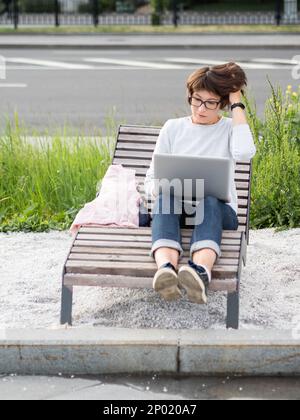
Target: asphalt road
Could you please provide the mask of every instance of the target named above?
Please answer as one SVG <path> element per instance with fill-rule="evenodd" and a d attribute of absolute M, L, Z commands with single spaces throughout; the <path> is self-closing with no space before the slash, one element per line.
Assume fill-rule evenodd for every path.
<path fill-rule="evenodd" d="M 265 102 L 270 93 L 267 77 L 276 85 L 280 85 L 284 90 L 289 83 L 296 89 L 300 82 L 292 76 L 293 65 L 292 60 L 298 51 L 287 48 L 281 49 L 211 49 L 192 50 L 186 49 L 161 49 L 157 50 L 135 49 L 87 50 L 83 48 L 78 50 L 46 49 L 5 49 L 0 52 L 6 63 L 6 78 L 0 81 L 0 109 L 2 119 L 13 116 L 14 111 L 18 113 L 20 119 L 28 126 L 52 130 L 65 124 L 89 134 L 98 128 L 105 128 L 107 117 L 113 113 L 117 123 L 160 125 L 170 118 L 188 115 L 190 111 L 185 101 L 185 85 L 187 77 L 196 69 L 205 65 L 217 64 L 221 62 L 234 61 L 239 62 L 245 70 L 249 81 L 249 91 L 256 101 L 258 113 L 262 116 Z"/>

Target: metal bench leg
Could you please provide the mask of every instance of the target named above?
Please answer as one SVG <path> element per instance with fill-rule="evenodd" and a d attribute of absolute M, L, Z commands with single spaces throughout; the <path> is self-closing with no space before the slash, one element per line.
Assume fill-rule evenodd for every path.
<path fill-rule="evenodd" d="M 245 235 L 242 232 L 241 237 L 241 242 L 239 262 L 237 278 L 237 288 L 235 292 L 228 293 L 227 300 L 227 328 L 239 329 L 239 295 L 242 267 L 243 261 L 246 265 L 246 254 L 247 248 Z"/>
<path fill-rule="evenodd" d="M 67 324 L 72 325 L 72 311 L 73 291 L 73 286 L 67 286 L 63 285 L 62 288 L 61 310 L 61 315 L 60 322 L 63 326 L 63 324 Z"/>
<path fill-rule="evenodd" d="M 232 293 L 228 293 L 227 300 L 227 329 L 231 328 L 234 329 L 239 329 L 239 291 L 237 291 Z"/>
<path fill-rule="evenodd" d="M 241 245 L 241 251 L 240 251 L 242 256 L 242 260 L 245 267 L 246 266 L 247 258 L 247 243 L 246 238 L 243 234 Z"/>

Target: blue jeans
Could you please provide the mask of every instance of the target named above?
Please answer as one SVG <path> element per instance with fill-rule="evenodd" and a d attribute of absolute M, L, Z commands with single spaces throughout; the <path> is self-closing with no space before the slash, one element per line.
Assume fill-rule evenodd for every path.
<path fill-rule="evenodd" d="M 193 227 L 193 231 L 190 243 L 190 258 L 192 258 L 194 252 L 204 248 L 209 248 L 215 251 L 219 258 L 221 255 L 221 250 L 222 230 L 237 230 L 239 224 L 237 215 L 232 207 L 220 200 L 212 196 L 208 196 L 198 203 L 193 212 L 189 209 L 186 213 L 182 200 L 173 195 L 165 196 L 161 193 L 156 199 L 154 205 L 152 215 L 152 246 L 150 256 L 154 258 L 154 252 L 161 247 L 170 247 L 178 250 L 181 258 L 183 251 L 181 244 L 181 228 L 186 227 Z M 186 226 L 186 218 L 195 217 L 196 213 L 198 216 L 194 219 L 195 223 L 191 226 L 190 220 Z M 168 212 L 165 211 L 166 207 L 162 204 L 164 200 L 168 200 Z"/>

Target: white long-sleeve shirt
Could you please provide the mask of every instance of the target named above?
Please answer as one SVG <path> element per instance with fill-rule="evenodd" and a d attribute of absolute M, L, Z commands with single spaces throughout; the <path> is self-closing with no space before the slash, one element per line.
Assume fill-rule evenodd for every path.
<path fill-rule="evenodd" d="M 238 204 L 237 193 L 234 178 L 236 161 L 248 161 L 255 155 L 256 149 L 251 131 L 248 124 L 233 125 L 232 118 L 222 116 L 220 120 L 216 123 L 211 125 L 202 125 L 193 123 L 191 116 L 167 120 L 160 132 L 155 149 L 153 154 L 162 153 L 182 155 L 223 157 L 230 158 L 232 162 L 232 172 L 233 176 L 231 182 L 231 201 L 227 204 L 231 206 L 237 214 L 238 211 Z M 154 162 L 152 157 L 151 165 L 146 174 L 144 185 L 146 197 L 151 197 L 154 187 Z"/>

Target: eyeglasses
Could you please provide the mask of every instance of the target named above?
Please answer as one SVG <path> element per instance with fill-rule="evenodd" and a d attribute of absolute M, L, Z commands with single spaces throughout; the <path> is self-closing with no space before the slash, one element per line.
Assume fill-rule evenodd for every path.
<path fill-rule="evenodd" d="M 190 97 L 189 100 L 191 105 L 198 107 L 200 107 L 203 103 L 205 107 L 205 108 L 209 110 L 216 110 L 221 101 L 202 101 L 201 99 L 193 97 Z"/>

